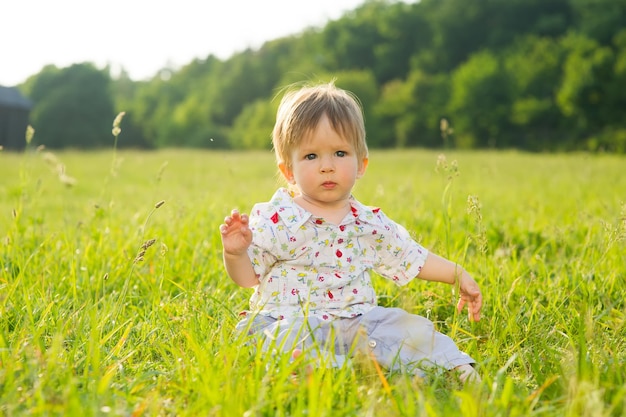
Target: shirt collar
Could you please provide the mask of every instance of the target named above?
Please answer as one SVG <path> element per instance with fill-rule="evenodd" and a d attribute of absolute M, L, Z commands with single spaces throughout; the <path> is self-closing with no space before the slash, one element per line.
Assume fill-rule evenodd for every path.
<path fill-rule="evenodd" d="M 286 226 L 291 230 L 297 230 L 307 221 L 313 218 L 312 214 L 294 202 L 295 193 L 285 188 L 279 188 L 272 197 L 270 204 L 275 208 L 278 215 Z M 350 202 L 352 215 L 358 222 L 373 224 L 382 224 L 378 214 L 380 209 L 366 206 L 361 203 L 351 195 Z"/>

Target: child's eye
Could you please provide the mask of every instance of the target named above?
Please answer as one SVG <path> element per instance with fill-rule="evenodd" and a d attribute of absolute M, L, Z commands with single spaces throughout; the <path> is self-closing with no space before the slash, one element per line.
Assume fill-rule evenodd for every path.
<path fill-rule="evenodd" d="M 345 157 L 347 154 L 347 152 L 343 151 L 338 151 L 334 154 L 336 154 L 336 156 L 341 157 Z"/>
<path fill-rule="evenodd" d="M 304 156 L 304 159 L 309 160 L 314 160 L 316 158 L 316 154 L 310 153 L 312 154 L 308 154 Z"/>

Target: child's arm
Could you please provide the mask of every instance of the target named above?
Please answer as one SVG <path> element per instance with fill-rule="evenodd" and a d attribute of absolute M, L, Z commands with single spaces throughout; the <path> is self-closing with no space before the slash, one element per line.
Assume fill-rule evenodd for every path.
<path fill-rule="evenodd" d="M 482 296 L 478 285 L 465 269 L 458 265 L 444 258 L 429 252 L 425 262 L 417 278 L 429 281 L 446 282 L 444 283 L 454 284 L 458 283 L 460 294 L 460 298 L 457 307 L 460 312 L 466 304 L 470 320 L 475 321 L 480 320 L 480 312 L 482 305 Z"/>
<path fill-rule="evenodd" d="M 230 278 L 238 285 L 244 287 L 251 287 L 259 284 L 250 259 L 246 252 L 252 241 L 252 232 L 248 225 L 248 216 L 244 214 L 240 214 L 237 210 L 233 210 L 230 215 L 225 218 L 224 222 L 219 228 L 221 236 L 223 248 L 223 259 L 226 270 Z"/>

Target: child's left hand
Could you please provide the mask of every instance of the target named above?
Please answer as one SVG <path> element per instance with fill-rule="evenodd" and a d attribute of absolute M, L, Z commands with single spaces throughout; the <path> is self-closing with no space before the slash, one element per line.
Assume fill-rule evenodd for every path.
<path fill-rule="evenodd" d="M 457 307 L 460 313 L 466 304 L 468 309 L 468 314 L 470 321 L 480 321 L 480 313 L 482 306 L 482 295 L 478 285 L 472 277 L 466 272 L 461 275 L 459 284 L 460 298 Z"/>

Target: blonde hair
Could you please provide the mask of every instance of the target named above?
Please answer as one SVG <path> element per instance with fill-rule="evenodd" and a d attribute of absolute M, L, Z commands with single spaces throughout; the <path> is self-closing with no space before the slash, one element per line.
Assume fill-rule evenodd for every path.
<path fill-rule="evenodd" d="M 276 120 L 272 135 L 272 142 L 278 164 L 283 163 L 290 169 L 292 165 L 291 156 L 293 150 L 297 148 L 310 132 L 316 128 L 321 118 L 326 115 L 333 129 L 343 138 L 354 146 L 360 168 L 364 160 L 368 155 L 363 115 L 359 100 L 353 93 L 336 87 L 333 82 L 308 86 L 286 92 L 278 108 Z"/>

